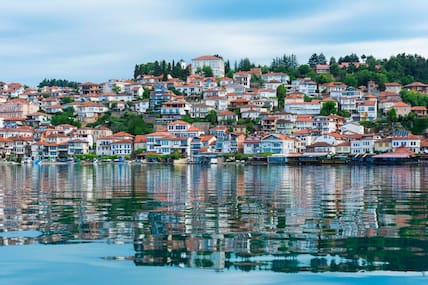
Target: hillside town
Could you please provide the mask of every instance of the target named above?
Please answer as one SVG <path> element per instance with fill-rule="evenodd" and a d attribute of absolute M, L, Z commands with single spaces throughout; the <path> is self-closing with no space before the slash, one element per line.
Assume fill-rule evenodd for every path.
<path fill-rule="evenodd" d="M 19 83 L 0 82 L 0 157 L 4 160 L 19 162 L 34 161 L 62 162 L 84 157 L 146 160 L 150 158 L 173 154 L 189 162 L 198 163 L 225 155 L 288 157 L 312 159 L 322 157 L 355 157 L 375 154 L 383 158 L 407 158 L 428 153 L 428 139 L 424 134 L 416 135 L 401 128 L 393 128 L 396 118 L 410 116 L 427 117 L 426 106 L 413 106 L 402 101 L 401 90 L 414 91 L 428 94 L 428 85 L 418 82 L 403 85 L 395 82 L 386 82 L 382 91 L 374 80 L 369 80 L 367 86 L 353 87 L 341 82 L 318 83 L 310 78 L 292 78 L 284 72 L 271 72 L 263 73 L 261 68 L 233 72 L 233 78 L 226 77 L 224 60 L 218 56 L 201 56 L 193 59 L 190 64 L 181 63 L 190 72 L 185 81 L 171 76 L 140 74 L 133 80 L 123 80 L 115 79 L 100 83 L 86 82 L 79 84 L 78 88 L 47 86 L 32 88 Z M 123 117 L 125 113 L 132 114 L 142 119 L 144 123 L 153 126 L 150 133 L 134 133 L 114 130 L 104 118 Z M 388 130 L 376 131 L 363 123 L 377 120 L 381 118 L 390 118 L 391 125 Z M 312 69 L 317 75 L 330 73 L 328 64 L 316 64 Z M 62 123 L 54 118 L 71 111 L 71 118 L 78 124 Z M 208 68 L 210 77 L 200 71 Z M 347 68 L 350 63 L 342 63 L 342 68 Z"/>

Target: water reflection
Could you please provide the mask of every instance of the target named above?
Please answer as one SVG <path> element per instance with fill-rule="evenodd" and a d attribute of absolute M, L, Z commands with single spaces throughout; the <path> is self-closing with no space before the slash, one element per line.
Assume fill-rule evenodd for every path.
<path fill-rule="evenodd" d="M 268 270 L 284 272 L 316 271 L 401 270 L 427 271 L 428 267 L 428 194 L 428 168 L 407 166 L 385 167 L 314 166 L 296 167 L 225 166 L 215 165 L 209 167 L 191 166 L 129 165 L 116 164 L 87 166 L 59 166 L 49 165 L 37 167 L 0 165 L 2 176 L 0 185 L 0 245 L 49 244 L 98 241 L 133 244 L 134 252 L 128 253 L 136 265 L 167 265 L 209 268 L 220 270 L 231 268 L 242 270 Z"/>

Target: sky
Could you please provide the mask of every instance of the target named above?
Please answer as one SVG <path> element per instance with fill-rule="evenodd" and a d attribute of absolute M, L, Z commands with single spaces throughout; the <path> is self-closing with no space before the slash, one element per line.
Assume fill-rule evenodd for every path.
<path fill-rule="evenodd" d="M 82 82 L 91 81 L 100 83 L 112 79 L 132 79 L 135 64 L 164 59 L 168 61 L 184 59 L 188 63 L 196 56 L 219 54 L 231 62 L 246 57 L 257 64 L 270 64 L 273 58 L 285 54 L 296 54 L 300 64 L 305 64 L 312 53 L 324 53 L 328 59 L 332 56 L 337 58 L 352 53 L 369 55 L 384 58 L 401 53 L 419 54 L 428 58 L 428 0 L 360 0 L 356 1 L 342 0 L 214 0 L 72 0 L 68 1 L 50 0 L 3 0 L 0 10 L 0 81 L 23 83 L 33 87 L 45 78 L 56 78 Z"/>

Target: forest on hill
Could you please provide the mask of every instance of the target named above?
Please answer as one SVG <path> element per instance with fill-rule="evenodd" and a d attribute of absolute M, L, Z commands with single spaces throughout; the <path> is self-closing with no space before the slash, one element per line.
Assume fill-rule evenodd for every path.
<path fill-rule="evenodd" d="M 390 57 L 382 59 L 364 55 L 359 56 L 355 54 L 346 55 L 338 58 L 332 57 L 328 60 L 323 53 L 315 53 L 304 63 L 300 64 L 295 54 L 286 54 L 273 58 L 270 65 L 262 65 L 254 63 L 248 58 L 243 58 L 235 62 L 232 69 L 229 59 L 225 61 L 225 72 L 227 77 L 232 77 L 234 72 L 241 71 L 247 71 L 255 67 L 261 68 L 263 73 L 272 72 L 283 72 L 288 74 L 293 79 L 301 77 L 309 77 L 321 84 L 336 81 L 340 81 L 350 86 L 359 87 L 357 86 L 366 85 L 369 80 L 374 80 L 383 90 L 385 82 L 397 82 L 404 85 L 417 81 L 425 83 L 428 83 L 428 60 L 421 55 L 401 53 Z M 169 62 L 164 60 L 134 65 L 134 79 L 140 75 L 147 74 L 157 76 L 164 75 L 164 80 L 168 80 L 168 75 L 185 80 L 190 73 L 189 68 L 184 68 L 182 61 L 175 61 Z M 315 69 L 317 64 L 329 64 L 330 73 L 324 74 L 316 74 Z"/>

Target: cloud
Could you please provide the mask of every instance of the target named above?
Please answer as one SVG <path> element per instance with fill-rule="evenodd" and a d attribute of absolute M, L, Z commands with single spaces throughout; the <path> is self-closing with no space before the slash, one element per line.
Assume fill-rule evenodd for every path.
<path fill-rule="evenodd" d="M 0 19 L 0 60 L 2 67 L 0 71 L 0 81 L 21 81 L 35 86 L 43 77 L 66 77 L 71 80 L 87 80 L 99 82 L 114 78 L 128 78 L 132 76 L 133 66 L 138 63 L 163 59 L 190 59 L 201 54 L 220 54 L 233 61 L 245 57 L 261 64 L 269 64 L 273 57 L 293 53 L 297 55 L 300 62 L 304 64 L 313 52 L 322 52 L 328 56 L 341 56 L 354 52 L 384 57 L 402 52 L 427 54 L 427 41 L 423 36 L 428 30 L 428 23 L 424 14 L 428 5 L 422 0 L 413 1 L 411 6 L 405 0 L 389 1 L 371 1 L 365 0 L 354 2 L 336 0 L 326 2 L 311 0 L 232 1 L 172 0 L 155 1 L 127 0 L 118 1 L 84 0 L 62 1 L 50 0 L 8 1 L 2 5 L 3 15 Z"/>

